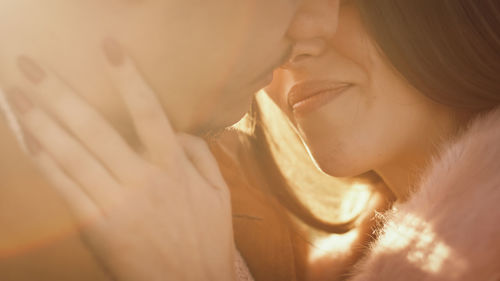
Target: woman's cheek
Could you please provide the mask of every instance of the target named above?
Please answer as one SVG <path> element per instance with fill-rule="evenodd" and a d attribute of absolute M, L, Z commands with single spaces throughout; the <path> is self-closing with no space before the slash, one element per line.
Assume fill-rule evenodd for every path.
<path fill-rule="evenodd" d="M 281 69 L 276 69 L 273 74 L 273 80 L 271 84 L 267 86 L 264 90 L 267 94 L 273 101 L 292 122 L 294 121 L 293 113 L 290 108 L 288 104 L 287 98 L 287 94 L 293 83 L 292 78 L 289 72 L 285 70 Z"/>
<path fill-rule="evenodd" d="M 371 168 L 363 164 L 371 163 L 373 152 L 379 144 L 380 139 L 377 133 L 377 120 L 370 117 L 371 112 L 368 107 L 367 109 L 360 100 L 355 108 L 347 105 L 350 103 L 342 103 L 342 105 L 325 105 L 320 111 L 312 113 L 306 118 L 297 119 L 297 124 L 301 135 L 308 147 L 318 166 L 325 172 L 333 176 L 354 176 L 363 173 Z"/>

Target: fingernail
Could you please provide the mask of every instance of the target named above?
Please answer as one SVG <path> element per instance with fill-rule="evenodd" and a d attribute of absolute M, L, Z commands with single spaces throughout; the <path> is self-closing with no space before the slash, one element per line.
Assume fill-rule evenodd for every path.
<path fill-rule="evenodd" d="M 107 38 L 103 40 L 102 47 L 108 61 L 111 65 L 115 66 L 119 66 L 123 64 L 124 60 L 124 54 L 122 49 L 118 43 L 113 39 L 109 38 Z"/>
<path fill-rule="evenodd" d="M 35 84 L 37 84 L 41 83 L 44 79 L 46 75 L 45 73 L 39 65 L 32 59 L 25 56 L 20 56 L 17 61 L 18 65 L 19 68 L 26 78 L 30 81 Z"/>
<path fill-rule="evenodd" d="M 10 89 L 6 91 L 5 92 L 10 105 L 12 106 L 15 111 L 21 114 L 23 114 L 27 112 L 33 108 L 33 104 L 20 89 Z"/>
<path fill-rule="evenodd" d="M 36 154 L 42 150 L 42 146 L 41 145 L 30 133 L 25 130 L 23 130 L 24 134 L 24 139 L 26 147 L 31 154 Z"/>

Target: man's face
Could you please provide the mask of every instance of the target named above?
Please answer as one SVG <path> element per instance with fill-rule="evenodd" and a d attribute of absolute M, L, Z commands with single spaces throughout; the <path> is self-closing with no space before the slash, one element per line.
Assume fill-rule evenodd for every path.
<path fill-rule="evenodd" d="M 43 0 L 3 0 L 0 4 L 0 17 L 3 23 L 0 27 L 0 38 L 3 43 L 0 52 L 0 76 L 3 82 L 21 79 L 12 73 L 15 58 L 21 54 L 27 54 L 57 72 L 107 115 L 115 120 L 125 118 L 118 99 L 103 70 L 104 59 L 99 49 L 102 38 L 113 36 L 135 60 L 143 74 L 159 96 L 176 129 L 193 132 L 226 126 L 238 120 L 247 109 L 253 93 L 267 84 L 272 70 L 284 61 L 293 44 L 285 35 L 301 0 L 212 0 L 208 1 L 190 0 Z"/>
<path fill-rule="evenodd" d="M 285 35 L 298 5 L 298 0 L 216 0 L 206 1 L 184 0 L 153 0 L 138 4 L 129 4 L 128 12 L 115 19 L 116 27 L 115 33 L 136 57 L 141 67 L 159 94 L 170 116 L 179 129 L 195 132 L 229 125 L 237 121 L 248 110 L 252 94 L 270 82 L 270 76 L 274 68 L 278 67 L 286 58 L 292 43 Z"/>

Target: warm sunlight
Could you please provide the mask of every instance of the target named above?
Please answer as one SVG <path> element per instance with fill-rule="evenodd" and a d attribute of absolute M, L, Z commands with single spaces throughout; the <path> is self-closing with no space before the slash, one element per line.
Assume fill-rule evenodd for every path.
<path fill-rule="evenodd" d="M 460 274 L 461 270 L 465 269 L 466 263 L 463 258 L 448 245 L 437 236 L 432 226 L 427 222 L 412 214 L 408 214 L 400 223 L 391 222 L 387 224 L 386 230 L 380 239 L 380 245 L 386 253 L 407 252 L 407 260 L 412 264 L 424 271 L 430 273 L 437 273 L 445 267 L 455 267 L 454 274 Z"/>
<path fill-rule="evenodd" d="M 338 280 L 363 281 L 500 281 L 500 78 L 500 0 L 464 1 L 406 0 L 383 1 L 363 0 L 0 0 L 0 281 L 141 281 L 152 280 L 201 281 L 315 281 Z"/>
<path fill-rule="evenodd" d="M 338 235 L 334 234 L 327 237 L 319 239 L 314 242 L 315 246 L 311 250 L 309 257 L 309 261 L 312 263 L 324 257 L 325 255 L 332 256 L 347 254 L 349 253 L 352 244 L 358 236 L 359 233 L 356 231 L 352 231 L 348 233 L 343 235 Z"/>
<path fill-rule="evenodd" d="M 317 239 L 314 243 L 315 247 L 311 249 L 311 252 L 309 256 L 309 260 L 312 264 L 317 260 L 325 256 L 325 254 L 332 255 L 339 255 L 348 254 L 351 249 L 351 245 L 358 237 L 360 231 L 354 230 L 342 235 L 333 234 L 326 237 Z M 367 203 L 370 198 L 371 193 L 367 184 L 356 183 L 351 186 L 343 197 L 344 198 L 339 211 L 341 220 L 347 220 L 352 218 L 353 214 L 359 214 L 365 208 Z"/>

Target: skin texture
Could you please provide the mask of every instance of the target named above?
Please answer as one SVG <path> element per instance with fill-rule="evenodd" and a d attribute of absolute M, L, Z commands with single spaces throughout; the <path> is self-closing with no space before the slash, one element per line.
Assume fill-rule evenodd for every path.
<path fill-rule="evenodd" d="M 165 1 L 161 0 L 139 1 L 75 1 L 51 0 L 43 2 L 28 0 L 1 2 L 1 17 L 3 22 L 0 35 L 6 43 L 0 52 L 2 66 L 0 71 L 4 84 L 17 81 L 11 68 L 17 56 L 25 54 L 36 58 L 58 72 L 74 87 L 84 94 L 89 101 L 98 106 L 116 122 L 124 122 L 124 111 L 112 86 L 104 70 L 103 59 L 98 49 L 104 37 L 113 36 L 137 62 L 139 68 L 145 75 L 155 91 L 160 95 L 162 103 L 171 117 L 177 129 L 193 132 L 222 127 L 237 121 L 247 109 L 251 94 L 266 84 L 265 76 L 285 60 L 293 42 L 286 34 L 289 25 L 301 2 L 296 0 L 258 1 L 242 1 L 220 0 L 207 2 L 199 1 Z"/>
<path fill-rule="evenodd" d="M 374 169 L 384 180 L 399 200 L 404 200 L 410 191 L 411 187 L 419 173 L 442 140 L 454 133 L 463 121 L 458 112 L 450 108 L 433 102 L 410 86 L 392 67 L 372 42 L 362 24 L 356 7 L 352 4 L 342 4 L 340 11 L 338 33 L 328 43 L 329 49 L 323 52 L 315 46 L 309 46 L 292 58 L 292 62 L 277 73 L 281 85 L 272 85 L 269 91 L 271 96 L 290 118 L 309 148 L 312 155 L 321 169 L 331 175 L 341 177 L 354 176 Z M 320 80 L 339 84 L 346 83 L 351 85 L 346 91 L 310 111 L 296 111 L 288 104 L 289 90 L 298 83 Z"/>

